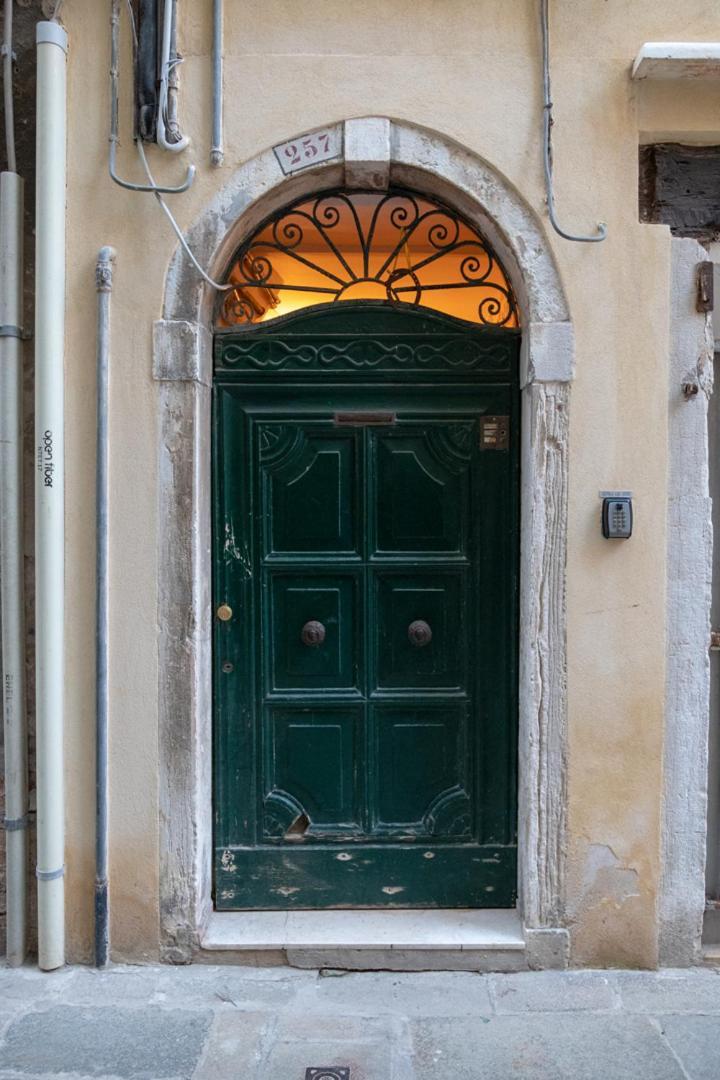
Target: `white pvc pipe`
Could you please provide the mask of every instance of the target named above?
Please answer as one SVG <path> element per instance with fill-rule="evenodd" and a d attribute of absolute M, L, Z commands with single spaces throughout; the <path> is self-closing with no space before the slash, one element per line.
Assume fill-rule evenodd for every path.
<path fill-rule="evenodd" d="M 28 801 L 26 700 L 25 689 L 25 632 L 23 572 L 22 393 L 23 244 L 24 182 L 15 172 L 3 172 L 0 176 L 0 580 L 2 639 L 2 687 L 5 744 L 4 748 L 7 911 L 7 963 L 13 967 L 23 964 L 26 951 L 27 919 L 27 817 Z"/>
<path fill-rule="evenodd" d="M 35 412 L 36 464 L 35 501 L 36 577 L 36 682 L 38 943 L 39 965 L 43 970 L 53 970 L 65 963 L 63 722 L 64 700 L 64 349 L 65 281 L 66 115 L 66 33 L 56 22 L 37 23 L 36 273 L 35 362 Z"/>

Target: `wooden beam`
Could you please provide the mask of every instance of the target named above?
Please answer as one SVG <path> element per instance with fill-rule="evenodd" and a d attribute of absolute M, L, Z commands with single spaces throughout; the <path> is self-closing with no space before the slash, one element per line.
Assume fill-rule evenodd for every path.
<path fill-rule="evenodd" d="M 720 146 L 688 146 L 672 143 L 659 143 L 639 147 L 639 212 L 641 222 L 667 224 L 674 235 L 692 237 L 705 242 L 720 237 Z"/>

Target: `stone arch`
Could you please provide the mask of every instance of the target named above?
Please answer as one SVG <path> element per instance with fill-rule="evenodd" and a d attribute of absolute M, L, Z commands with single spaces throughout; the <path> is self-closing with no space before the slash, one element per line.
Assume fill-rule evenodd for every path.
<path fill-rule="evenodd" d="M 234 251 L 270 213 L 304 195 L 338 187 L 383 189 L 395 184 L 437 197 L 463 214 L 490 241 L 511 280 L 520 307 L 523 336 L 521 385 L 523 397 L 519 787 L 519 900 L 530 963 L 548 967 L 567 962 L 567 934 L 563 925 L 563 857 L 566 797 L 566 646 L 565 601 L 569 386 L 573 373 L 573 334 L 563 285 L 539 218 L 507 180 L 480 157 L 445 136 L 407 123 L 375 117 L 348 120 L 329 129 L 344 151 L 340 157 L 287 177 L 270 149 L 240 166 L 187 232 L 187 241 L 211 275 L 222 275 Z M 160 869 L 162 948 L 167 959 L 188 959 L 197 946 L 210 913 L 211 820 L 210 809 L 211 757 L 209 491 L 213 294 L 178 246 L 166 277 L 162 318 L 154 326 L 153 374 L 158 383 L 159 478 L 159 558 L 161 829 Z"/>

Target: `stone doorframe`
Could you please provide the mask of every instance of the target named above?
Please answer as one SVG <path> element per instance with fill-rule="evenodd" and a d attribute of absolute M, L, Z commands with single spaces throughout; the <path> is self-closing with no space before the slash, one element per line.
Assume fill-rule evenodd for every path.
<path fill-rule="evenodd" d="M 345 152 L 334 160 L 285 178 L 271 148 L 240 166 L 186 235 L 194 253 L 213 276 L 223 275 L 236 248 L 269 214 L 301 196 L 340 187 L 382 190 L 396 184 L 438 198 L 466 217 L 492 243 L 516 291 L 522 318 L 522 487 L 519 724 L 519 901 L 531 967 L 566 966 L 569 936 L 564 928 L 564 839 L 566 823 L 566 604 L 565 591 L 569 394 L 574 362 L 573 333 L 560 277 L 538 217 L 505 178 L 475 154 L 445 136 L 404 122 L 369 116 L 331 126 Z M 153 377 L 158 382 L 159 498 L 159 628 L 160 881 L 161 953 L 167 961 L 191 960 L 211 911 L 212 824 L 211 509 L 211 405 L 214 296 L 179 247 L 167 272 L 162 319 L 154 324 Z"/>
<path fill-rule="evenodd" d="M 708 404 L 713 388 L 713 337 L 710 313 L 698 312 L 698 266 L 708 259 L 708 252 L 694 239 L 673 237 L 670 243 L 670 325 L 668 379 L 668 457 L 666 603 L 666 699 L 663 766 L 662 864 L 658 903 L 660 965 L 671 967 L 702 963 L 702 938 L 706 891 L 705 882 L 708 790 L 708 731 L 710 715 L 710 662 L 709 653 L 713 566 L 712 503 L 709 490 Z"/>

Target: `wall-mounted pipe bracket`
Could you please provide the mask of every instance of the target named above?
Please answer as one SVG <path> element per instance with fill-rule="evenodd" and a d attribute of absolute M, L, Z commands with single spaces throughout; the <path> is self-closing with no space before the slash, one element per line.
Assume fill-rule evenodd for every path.
<path fill-rule="evenodd" d="M 5 818 L 3 822 L 3 827 L 6 832 L 12 832 L 22 830 L 27 828 L 29 823 L 29 819 L 27 815 L 22 817 L 13 819 Z"/>
<path fill-rule="evenodd" d="M 65 873 L 65 867 L 64 866 L 55 870 L 49 871 L 44 871 L 37 868 L 36 869 L 35 873 L 37 880 L 46 882 L 60 879 L 64 877 Z"/>
<path fill-rule="evenodd" d="M 33 334 L 16 325 L 0 325 L 0 338 L 15 338 L 24 341 L 31 340 Z"/>

